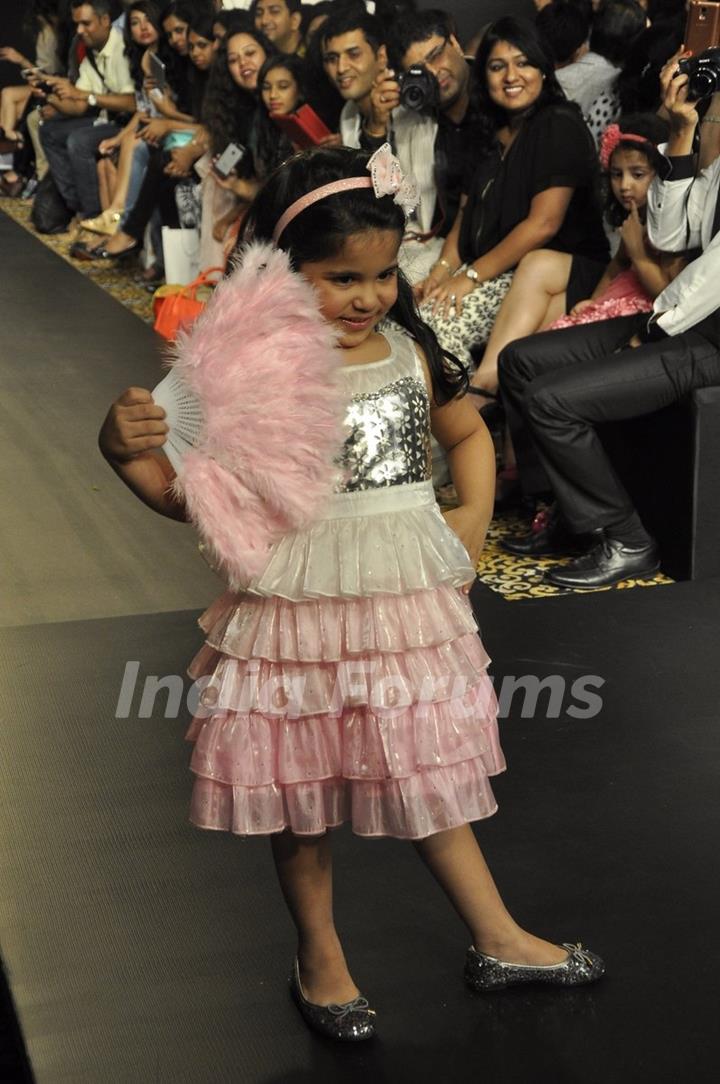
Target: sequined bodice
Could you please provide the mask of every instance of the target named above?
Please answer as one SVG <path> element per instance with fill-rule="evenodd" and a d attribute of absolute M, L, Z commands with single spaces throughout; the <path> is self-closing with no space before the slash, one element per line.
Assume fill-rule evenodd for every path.
<path fill-rule="evenodd" d="M 345 426 L 348 433 L 337 464 L 343 474 L 335 492 L 346 493 L 428 481 L 431 477 L 430 420 L 429 401 L 423 371 L 411 340 L 399 332 L 387 332 L 386 337 L 391 348 L 391 355 L 381 362 L 345 367 L 341 372 L 351 397 L 345 417 Z"/>

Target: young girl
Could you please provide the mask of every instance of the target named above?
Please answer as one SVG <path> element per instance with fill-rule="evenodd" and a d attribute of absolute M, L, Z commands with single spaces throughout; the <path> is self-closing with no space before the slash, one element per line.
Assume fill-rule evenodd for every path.
<path fill-rule="evenodd" d="M 667 127 L 657 116 L 641 114 L 624 118 L 606 131 L 601 141 L 600 158 L 605 175 L 608 194 L 606 217 L 609 225 L 619 231 L 620 243 L 616 253 L 590 295 L 582 299 L 568 291 L 574 259 L 569 254 L 546 250 L 530 253 L 521 262 L 499 312 L 478 371 L 484 387 L 494 393 L 497 388 L 497 359 L 502 349 L 510 342 L 540 330 L 563 327 L 651 310 L 653 300 L 677 274 L 686 261 L 677 254 L 657 253 L 647 241 L 644 224 L 648 188 L 663 160 L 656 145 L 666 135 Z"/>
<path fill-rule="evenodd" d="M 358 1041 L 374 1034 L 374 1014 L 352 979 L 333 919 L 330 828 L 350 819 L 356 834 L 410 839 L 462 918 L 473 940 L 465 964 L 466 982 L 481 992 L 531 980 L 564 985 L 593 981 L 604 972 L 602 960 L 578 946 L 550 944 L 521 929 L 507 913 L 468 822 L 491 815 L 497 809 L 487 778 L 505 769 L 497 738 L 495 703 L 467 595 L 492 509 L 494 449 L 482 421 L 463 395 L 468 375 L 418 317 L 410 288 L 396 265 L 406 221 L 398 164 L 387 145 L 373 156 L 346 148 L 318 149 L 293 156 L 268 179 L 251 208 L 245 234 L 255 242 L 271 242 L 289 254 L 293 273 L 313 285 L 320 313 L 336 332 L 341 358 L 338 375 L 345 408 L 344 443 L 337 451 L 334 493 L 311 526 L 282 536 L 245 590 L 224 595 L 201 619 L 208 641 L 189 672 L 209 676 L 219 708 L 193 720 L 187 738 L 196 742 L 191 765 L 197 774 L 190 817 L 197 826 L 270 836 L 280 885 L 299 936 L 290 989 L 307 1025 L 332 1038 Z M 175 475 L 161 449 L 168 433 L 163 413 L 146 390 L 130 389 L 112 406 L 101 432 L 101 450 L 121 478 L 155 511 L 183 520 L 187 510 L 169 488 Z M 229 327 L 211 332 L 217 311 L 232 294 L 232 277 L 211 300 L 185 351 L 191 367 L 233 343 Z M 435 502 L 429 468 L 430 429 L 448 452 L 460 505 L 442 518 Z M 259 706 L 260 679 L 303 680 L 293 712 Z M 331 704 L 346 668 L 368 675 Z M 287 471 L 297 471 L 298 437 L 288 434 Z M 243 710 L 229 710 L 224 697 L 243 685 Z M 284 333 L 290 350 L 299 350 L 294 320 Z M 266 391 L 266 410 L 275 424 L 273 391 Z"/>

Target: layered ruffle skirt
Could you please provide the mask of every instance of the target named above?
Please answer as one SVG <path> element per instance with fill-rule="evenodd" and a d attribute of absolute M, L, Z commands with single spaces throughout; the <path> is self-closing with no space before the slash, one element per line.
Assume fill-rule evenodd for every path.
<path fill-rule="evenodd" d="M 335 496 L 322 521 L 280 540 L 263 573 L 242 593 L 227 592 L 199 619 L 207 641 L 188 669 L 198 693 L 198 707 L 186 737 L 195 744 L 190 765 L 195 775 L 190 820 L 198 826 L 246 835 L 275 833 L 288 828 L 298 835 L 317 835 L 348 820 L 358 835 L 419 838 L 493 814 L 497 806 L 488 779 L 505 768 L 497 732 L 495 697 L 470 604 L 460 587 L 475 576 L 468 555 L 437 509 L 431 482 Z"/>

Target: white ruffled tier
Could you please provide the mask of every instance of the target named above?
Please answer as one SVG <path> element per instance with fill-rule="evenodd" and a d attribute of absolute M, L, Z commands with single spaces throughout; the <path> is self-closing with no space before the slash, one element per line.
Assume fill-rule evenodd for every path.
<path fill-rule="evenodd" d="M 260 835 L 290 827 L 296 834 L 316 834 L 349 818 L 358 834 L 417 838 L 491 814 L 496 807 L 487 778 L 506 767 L 497 737 L 495 692 L 485 671 L 488 658 L 476 633 L 468 598 L 453 588 L 445 586 L 414 595 L 312 601 L 295 605 L 284 600 L 225 595 L 201 619 L 211 641 L 195 658 L 190 674 L 206 676 L 201 709 L 185 736 L 196 744 L 190 765 L 196 776 L 190 819 L 199 826 Z M 417 625 L 407 624 L 414 615 L 422 618 Z"/>
<path fill-rule="evenodd" d="M 431 482 L 342 495 L 335 499 L 335 514 L 314 523 L 309 528 L 286 535 L 274 546 L 265 570 L 248 585 L 251 592 L 264 596 L 278 596 L 298 602 L 313 598 L 344 598 L 390 594 L 399 595 L 432 589 L 443 583 L 458 586 L 473 580 L 475 571 L 459 538 L 447 525 L 435 501 Z"/>
<path fill-rule="evenodd" d="M 282 598 L 265 598 L 228 592 L 215 601 L 201 617 L 199 623 L 206 635 L 207 643 L 218 651 L 237 658 L 297 661 L 337 661 L 366 653 L 403 651 L 423 646 L 433 646 L 478 630 L 465 594 L 456 587 L 444 584 L 432 591 L 418 591 L 408 595 L 393 596 L 377 595 L 342 600 L 321 598 L 295 603 Z"/>

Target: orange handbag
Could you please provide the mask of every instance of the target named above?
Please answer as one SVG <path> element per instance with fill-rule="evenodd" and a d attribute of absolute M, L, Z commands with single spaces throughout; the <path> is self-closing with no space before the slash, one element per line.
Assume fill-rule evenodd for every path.
<path fill-rule="evenodd" d="M 215 284 L 210 277 L 216 274 L 222 277 L 223 267 L 212 267 L 203 272 L 192 282 L 184 286 L 170 284 L 159 287 L 153 295 L 153 310 L 155 315 L 154 328 L 162 337 L 169 341 L 174 341 L 180 329 L 189 327 L 201 312 L 210 296 L 210 287 Z"/>

